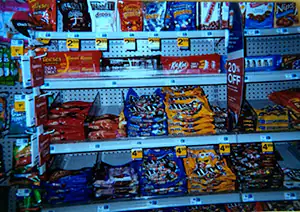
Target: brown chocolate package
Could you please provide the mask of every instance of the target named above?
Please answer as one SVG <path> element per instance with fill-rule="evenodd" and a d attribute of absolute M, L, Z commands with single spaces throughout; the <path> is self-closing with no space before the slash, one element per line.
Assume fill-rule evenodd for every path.
<path fill-rule="evenodd" d="M 282 56 L 282 58 L 281 69 L 286 70 L 291 70 L 300 69 L 300 55 L 286 55 Z"/>
<path fill-rule="evenodd" d="M 279 28 L 282 27 L 289 27 L 293 26 L 298 25 L 299 21 L 298 12 L 296 5 L 296 3 L 276 3 L 275 10 L 275 27 Z"/>

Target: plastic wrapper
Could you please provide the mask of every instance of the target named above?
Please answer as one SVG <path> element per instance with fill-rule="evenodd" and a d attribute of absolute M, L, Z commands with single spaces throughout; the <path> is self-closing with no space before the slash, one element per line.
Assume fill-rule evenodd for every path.
<path fill-rule="evenodd" d="M 121 24 L 121 31 L 142 31 L 143 29 L 143 19 L 142 2 L 140 1 L 119 0 L 118 0 L 118 8 L 120 16 Z"/>
<path fill-rule="evenodd" d="M 295 2 L 291 2 L 289 3 L 275 3 L 275 27 L 288 27 L 295 26 L 299 24 L 299 19 L 297 7 Z"/>
<path fill-rule="evenodd" d="M 171 3 L 169 2 L 164 2 L 157 1 L 153 2 L 143 2 L 143 27 L 144 31 L 154 31 L 158 32 L 162 30 L 164 26 L 165 19 L 167 7 L 167 3 Z"/>
<path fill-rule="evenodd" d="M 164 74 L 168 75 L 175 74 L 215 74 L 220 73 L 220 55 L 216 54 L 213 54 L 209 55 L 193 56 L 179 57 L 181 58 L 175 57 L 163 56 L 161 57 L 161 61 L 163 69 Z"/>
<path fill-rule="evenodd" d="M 91 31 L 91 21 L 90 16 L 88 12 L 88 8 L 86 0 L 59 0 L 58 5 L 59 9 L 63 16 L 63 31 Z"/>
<path fill-rule="evenodd" d="M 92 25 L 92 31 L 95 32 L 116 32 L 117 30 L 117 19 L 116 15 L 117 9 L 117 2 L 113 0 L 106 1 L 98 0 L 87 0 L 88 8 L 89 13 L 90 13 Z"/>
<path fill-rule="evenodd" d="M 248 2 L 247 4 L 246 11 L 245 28 L 251 29 L 251 28 L 255 29 L 266 28 L 273 28 L 274 7 L 274 3 L 258 3 Z"/>
<path fill-rule="evenodd" d="M 203 30 L 213 30 L 220 29 L 220 19 L 221 21 L 220 13 L 221 15 L 220 11 L 221 3 L 219 2 L 201 2 L 200 11 L 201 11 L 200 20 L 200 29 Z"/>
<path fill-rule="evenodd" d="M 33 25 L 35 30 L 42 31 L 56 31 L 56 15 L 57 17 L 56 10 L 56 1 L 54 0 L 35 0 L 28 2 L 30 9 L 30 21 L 31 21 Z"/>

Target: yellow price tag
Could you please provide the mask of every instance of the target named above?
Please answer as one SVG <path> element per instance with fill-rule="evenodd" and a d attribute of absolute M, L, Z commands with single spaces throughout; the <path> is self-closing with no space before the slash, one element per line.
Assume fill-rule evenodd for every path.
<path fill-rule="evenodd" d="M 95 41 L 96 49 L 103 51 L 107 51 L 108 47 L 108 42 L 107 38 L 97 38 Z"/>
<path fill-rule="evenodd" d="M 79 39 L 70 38 L 66 40 L 66 45 L 68 49 L 79 49 Z"/>
<path fill-rule="evenodd" d="M 148 38 L 148 45 L 151 50 L 160 50 L 160 38 Z"/>
<path fill-rule="evenodd" d="M 11 55 L 12 57 L 16 57 L 20 56 L 24 54 L 24 41 L 22 40 L 11 40 Z"/>
<path fill-rule="evenodd" d="M 136 50 L 136 39 L 134 38 L 124 38 L 124 46 L 125 50 Z"/>
<path fill-rule="evenodd" d="M 230 148 L 230 144 L 219 144 L 219 151 L 221 155 L 226 155 L 230 154 L 231 150 Z"/>
<path fill-rule="evenodd" d="M 143 151 L 140 147 L 139 149 L 131 149 L 131 158 L 134 160 L 141 160 L 143 156 Z"/>
<path fill-rule="evenodd" d="M 37 41 L 43 44 L 49 44 L 50 43 L 50 39 L 44 38 L 37 38 Z"/>
<path fill-rule="evenodd" d="M 14 108 L 16 112 L 25 112 L 25 101 L 15 101 L 14 104 Z"/>
<path fill-rule="evenodd" d="M 179 157 L 186 157 L 187 153 L 187 147 L 185 146 L 176 146 L 175 148 L 176 152 L 176 156 Z"/>
<path fill-rule="evenodd" d="M 181 38 L 177 38 L 177 46 L 181 49 L 189 49 L 189 38 L 185 37 L 179 37 Z"/>
<path fill-rule="evenodd" d="M 274 147 L 272 142 L 262 142 L 262 152 L 265 153 L 272 153 L 274 151 Z"/>

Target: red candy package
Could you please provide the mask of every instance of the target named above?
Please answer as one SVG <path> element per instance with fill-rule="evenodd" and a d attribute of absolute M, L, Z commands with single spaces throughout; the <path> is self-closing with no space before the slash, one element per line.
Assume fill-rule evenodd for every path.
<path fill-rule="evenodd" d="M 30 9 L 30 18 L 32 23 L 33 23 L 35 30 L 48 31 L 56 31 L 56 0 L 30 0 L 32 1 L 28 1 L 28 2 Z"/>
<path fill-rule="evenodd" d="M 120 14 L 121 24 L 121 30 L 124 31 L 142 31 L 143 29 L 143 24 L 142 26 L 143 21 L 142 2 L 140 1 L 132 1 L 120 0 L 118 3 L 118 9 Z"/>
<path fill-rule="evenodd" d="M 161 62 L 163 67 L 164 73 L 168 75 L 175 74 L 215 74 L 220 73 L 220 55 L 216 54 L 212 54 L 210 55 L 193 56 L 179 57 L 174 57 L 162 56 L 161 58 Z"/>

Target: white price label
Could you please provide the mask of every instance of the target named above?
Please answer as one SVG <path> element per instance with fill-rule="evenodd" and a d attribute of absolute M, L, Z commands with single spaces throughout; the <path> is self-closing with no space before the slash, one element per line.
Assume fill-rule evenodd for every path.
<path fill-rule="evenodd" d="M 284 195 L 285 200 L 297 200 L 297 196 L 296 193 L 292 192 L 285 192 Z"/>
<path fill-rule="evenodd" d="M 246 76 L 245 75 L 244 80 L 247 84 L 249 82 L 249 78 L 250 77 Z"/>
<path fill-rule="evenodd" d="M 199 198 L 201 197 L 194 197 L 190 198 L 190 205 L 201 205 L 202 203 L 201 199 Z"/>
<path fill-rule="evenodd" d="M 55 152 L 55 147 L 50 145 L 50 154 L 56 153 Z"/>
<path fill-rule="evenodd" d="M 242 201 L 245 202 L 253 202 L 254 200 L 254 196 L 251 194 L 243 194 L 242 197 Z"/>
<path fill-rule="evenodd" d="M 260 137 L 260 141 L 265 142 L 272 142 L 272 137 L 269 135 L 261 135 Z"/>
<path fill-rule="evenodd" d="M 299 79 L 299 74 L 295 73 L 291 74 L 285 74 L 285 78 L 288 80 L 294 80 Z"/>
<path fill-rule="evenodd" d="M 108 40 L 105 38 L 97 38 L 95 41 L 96 49 L 103 51 L 107 51 L 108 47 Z"/>
<path fill-rule="evenodd" d="M 124 49 L 127 50 L 136 50 L 136 39 L 134 38 L 124 38 Z"/>
<path fill-rule="evenodd" d="M 31 191 L 30 189 L 18 189 L 16 193 L 17 196 L 20 197 L 28 197 L 30 195 Z"/>
<path fill-rule="evenodd" d="M 99 150 L 100 148 L 100 144 L 90 144 L 89 147 L 90 150 Z"/>
<path fill-rule="evenodd" d="M 153 207 L 158 206 L 158 201 L 156 200 L 151 200 L 147 202 L 147 206 Z"/>
<path fill-rule="evenodd" d="M 218 139 L 219 143 L 225 143 L 229 142 L 229 138 L 226 136 L 218 136 Z"/>
<path fill-rule="evenodd" d="M 109 205 L 101 205 L 103 206 L 98 206 L 97 211 L 98 212 L 109 212 L 110 210 L 110 209 Z"/>
<path fill-rule="evenodd" d="M 160 38 L 148 38 L 148 47 L 152 50 L 160 50 Z"/>
<path fill-rule="evenodd" d="M 289 32 L 288 28 L 280 28 L 275 31 L 279 34 L 288 34 Z"/>
<path fill-rule="evenodd" d="M 166 78 L 165 81 L 166 79 L 165 84 L 167 86 L 176 86 L 176 79 L 170 79 Z"/>
<path fill-rule="evenodd" d="M 77 33 L 68 33 L 67 36 L 69 38 L 79 38 L 79 34 Z"/>

